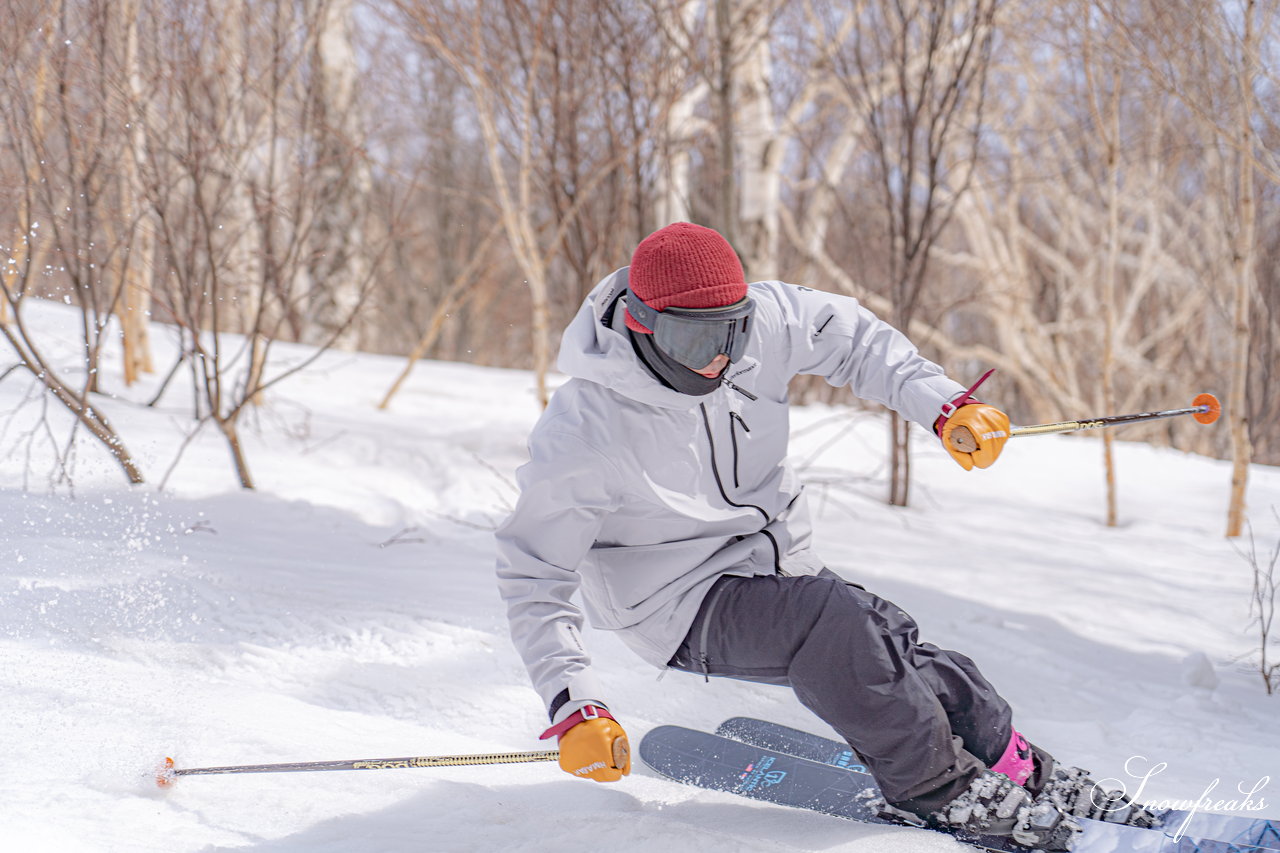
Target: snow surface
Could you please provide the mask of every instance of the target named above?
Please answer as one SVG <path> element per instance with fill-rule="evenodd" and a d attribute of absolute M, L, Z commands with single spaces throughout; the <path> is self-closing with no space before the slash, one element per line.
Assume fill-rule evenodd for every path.
<path fill-rule="evenodd" d="M 114 352 L 104 363 L 102 404 L 150 479 L 132 490 L 104 450 L 82 438 L 71 459 L 72 484 L 51 485 L 55 436 L 63 450 L 69 419 L 51 405 L 46 432 L 24 373 L 0 382 L 0 845 L 6 850 L 112 851 L 691 850 L 804 850 L 912 853 L 963 849 L 946 837 L 915 830 L 866 826 L 676 785 L 640 767 L 620 785 L 572 780 L 550 764 L 351 772 L 189 777 L 163 792 L 151 780 L 166 754 L 183 767 L 539 749 L 544 713 L 507 638 L 504 615 L 492 583 L 492 528 L 515 500 L 511 474 L 524 458 L 524 439 L 538 412 L 529 373 L 424 361 L 386 413 L 374 408 L 403 363 L 394 358 L 332 353 L 273 391 L 245 428 L 246 449 L 259 489 L 239 490 L 224 443 L 212 429 L 194 436 L 181 376 L 158 407 L 146 408 L 160 378 L 124 390 Z M 1280 770 L 1279 697 L 1267 697 L 1249 661 L 1258 643 L 1248 624 L 1250 568 L 1222 535 L 1230 473 L 1224 462 L 1133 444 L 1119 444 L 1122 526 L 1103 527 L 1100 444 L 1077 436 L 1013 441 L 995 468 L 966 474 L 920 429 L 913 508 L 884 506 L 882 419 L 847 407 L 796 408 L 793 451 L 810 477 L 819 551 L 832 567 L 914 613 L 926 639 L 971 655 L 1013 703 L 1019 729 L 1066 761 L 1127 781 L 1130 770 L 1168 762 L 1143 791 L 1144 798 L 1196 798 L 1216 778 L 1219 798 Z M 671 674 L 660 681 L 613 637 L 586 632 L 612 706 L 635 741 L 664 722 L 709 728 L 730 715 L 749 714 L 828 733 L 785 689 Z M 1249 508 L 1261 551 L 1277 543 L 1280 470 L 1258 466 L 1251 473 Z M 27 315 L 61 343 L 47 353 L 57 365 L 75 365 L 78 316 L 62 305 L 34 304 Z M 165 370 L 175 353 L 172 334 L 156 326 L 157 362 Z M 277 365 L 306 357 L 304 347 L 279 347 Z M 1280 814 L 1273 782 L 1262 792 L 1272 816 Z"/>

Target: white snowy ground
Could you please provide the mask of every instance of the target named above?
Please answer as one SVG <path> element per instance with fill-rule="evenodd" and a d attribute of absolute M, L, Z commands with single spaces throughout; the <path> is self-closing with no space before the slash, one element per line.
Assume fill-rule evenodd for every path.
<path fill-rule="evenodd" d="M 165 792 L 152 784 L 153 767 L 167 754 L 190 766 L 538 749 L 544 715 L 510 643 L 492 581 L 491 529 L 515 497 L 510 482 L 537 410 L 528 373 L 423 362 L 387 413 L 374 407 L 402 364 L 397 358 L 328 354 L 319 366 L 273 390 L 244 437 L 259 490 L 238 490 L 222 440 L 212 430 L 194 438 L 159 491 L 191 424 L 178 386 L 155 410 L 144 407 L 158 380 L 124 391 L 111 355 L 102 384 L 120 397 L 101 401 L 151 481 L 133 490 L 99 447 L 81 441 L 73 461 L 74 488 L 49 489 L 53 447 L 43 435 L 27 435 L 40 410 L 19 373 L 0 383 L 0 846 L 17 851 L 361 851 L 786 850 L 915 853 L 961 849 L 948 838 L 915 830 L 871 827 L 679 786 L 638 767 L 627 781 L 606 786 L 571 779 L 550 765 L 186 778 Z M 1138 445 L 1119 445 L 1122 527 L 1103 528 L 1099 443 L 1077 437 L 1022 439 L 990 471 L 965 474 L 920 430 L 914 507 L 898 511 L 881 504 L 883 423 L 851 409 L 797 409 L 793 450 L 817 482 L 839 472 L 843 485 L 812 487 L 820 550 L 830 565 L 915 614 L 927 639 L 973 656 L 1015 706 L 1019 728 L 1064 759 L 1109 776 L 1167 761 L 1143 797 L 1193 799 L 1217 778 L 1220 795 L 1280 771 L 1279 703 L 1240 660 L 1258 646 L 1247 624 L 1250 568 L 1222 537 L 1229 472 L 1226 463 Z M 613 638 L 587 632 L 612 704 L 636 743 L 655 724 L 710 726 L 744 712 L 824 732 L 786 690 L 671 674 L 660 682 Z M 1280 469 L 1257 467 L 1251 473 L 1250 506 L 1260 548 L 1275 547 Z M 65 337 L 55 362 L 74 364 L 76 317 L 63 306 L 34 305 L 29 316 Z M 168 333 L 158 329 L 158 362 L 166 368 L 173 350 Z M 66 436 L 66 417 L 51 407 L 55 435 Z M 1280 799 L 1279 781 L 1262 791 L 1268 803 Z M 285 361 L 306 351 L 281 348 Z"/>

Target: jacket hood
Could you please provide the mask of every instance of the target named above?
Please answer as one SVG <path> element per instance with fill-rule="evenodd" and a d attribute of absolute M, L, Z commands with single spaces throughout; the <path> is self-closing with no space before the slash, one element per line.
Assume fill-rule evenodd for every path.
<path fill-rule="evenodd" d="M 640 362 L 628 337 L 625 321 L 625 296 L 619 298 L 628 284 L 628 267 L 623 267 L 607 276 L 594 287 L 564 332 L 557 361 L 557 369 L 566 375 L 599 384 L 638 402 L 669 409 L 688 410 L 695 408 L 703 398 L 683 394 L 665 386 Z"/>

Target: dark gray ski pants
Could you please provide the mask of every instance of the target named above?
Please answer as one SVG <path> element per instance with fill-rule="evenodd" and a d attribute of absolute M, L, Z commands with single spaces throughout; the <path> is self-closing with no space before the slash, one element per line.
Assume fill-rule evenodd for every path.
<path fill-rule="evenodd" d="M 721 578 L 707 595 L 687 637 L 670 662 L 673 669 L 792 687 L 800 701 L 838 732 L 862 756 L 890 803 L 925 816 L 961 793 L 983 768 L 998 761 L 1012 735 L 1010 708 L 967 657 L 918 640 L 917 624 L 900 608 L 829 572 L 816 576 L 794 577 L 770 576 Z"/>

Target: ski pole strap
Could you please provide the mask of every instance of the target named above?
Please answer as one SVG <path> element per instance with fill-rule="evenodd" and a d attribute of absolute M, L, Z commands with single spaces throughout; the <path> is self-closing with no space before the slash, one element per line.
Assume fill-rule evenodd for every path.
<path fill-rule="evenodd" d="M 559 723 L 550 727 L 540 735 L 540 740 L 544 740 L 554 736 L 559 737 L 573 727 L 584 721 L 600 718 L 616 720 L 607 708 L 598 705 L 588 704 L 571 714 Z"/>
<path fill-rule="evenodd" d="M 967 404 L 980 402 L 973 397 L 974 392 L 993 374 L 996 368 L 992 368 L 982 375 L 970 388 L 957 398 L 942 405 L 941 410 L 942 414 L 936 419 L 934 426 L 934 433 L 941 436 L 941 431 L 946 422 L 958 409 Z"/>

